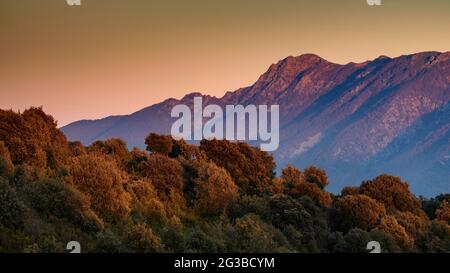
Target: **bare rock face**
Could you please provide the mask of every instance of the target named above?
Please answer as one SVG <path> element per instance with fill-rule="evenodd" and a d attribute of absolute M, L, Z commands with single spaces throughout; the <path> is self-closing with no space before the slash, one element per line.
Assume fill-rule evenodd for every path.
<path fill-rule="evenodd" d="M 417 194 L 430 195 L 443 192 L 450 192 L 450 53 L 425 52 L 396 58 L 382 56 L 372 61 L 342 65 L 332 63 L 312 54 L 286 58 L 273 65 L 251 86 L 227 93 L 221 98 L 203 96 L 203 104 L 280 104 L 280 147 L 274 154 L 280 167 L 291 162 L 301 168 L 314 164 L 327 169 L 331 177 L 331 190 L 338 190 L 344 185 L 355 184 L 384 172 L 400 176 L 409 182 Z M 198 93 L 192 93 L 180 100 L 170 99 L 127 116 L 109 117 L 101 120 L 76 122 L 62 128 L 70 140 L 80 140 L 86 145 L 98 139 L 121 137 L 132 146 L 143 146 L 145 136 L 150 132 L 169 133 L 172 122 L 170 111 L 174 105 L 181 103 L 192 105 L 193 97 L 202 95 Z"/>

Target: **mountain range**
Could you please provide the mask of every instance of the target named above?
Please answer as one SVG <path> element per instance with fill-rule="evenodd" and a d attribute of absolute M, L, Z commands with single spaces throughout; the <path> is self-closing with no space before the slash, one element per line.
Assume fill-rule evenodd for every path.
<path fill-rule="evenodd" d="M 229 92 L 220 98 L 191 92 L 180 100 L 171 98 L 128 115 L 107 117 L 99 120 L 83 120 L 72 123 L 61 129 L 71 141 L 78 140 L 85 144 L 114 137 L 122 138 L 130 146 L 145 147 L 144 139 L 151 132 L 169 134 L 174 119 L 170 115 L 172 107 L 178 104 L 193 105 L 193 97 L 202 96 L 204 105 L 215 104 L 222 106 L 231 104 L 280 105 L 280 148 L 273 154 L 280 168 L 290 164 L 302 168 L 312 164 L 327 169 L 331 182 L 329 190 L 337 192 L 345 185 L 354 185 L 382 173 L 394 174 L 409 182 L 413 191 L 417 194 L 429 196 L 450 191 L 450 52 L 424 52 L 393 58 L 384 56 L 361 63 L 335 64 L 311 53 L 295 57 L 288 57 L 272 65 L 253 85 Z"/>

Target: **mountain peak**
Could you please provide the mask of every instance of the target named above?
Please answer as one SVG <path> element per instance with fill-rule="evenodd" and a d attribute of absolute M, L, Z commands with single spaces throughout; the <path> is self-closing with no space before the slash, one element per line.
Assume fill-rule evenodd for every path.
<path fill-rule="evenodd" d="M 191 100 L 196 97 L 203 97 L 204 95 L 200 92 L 192 92 L 184 96 L 181 100 L 182 101 Z"/>
<path fill-rule="evenodd" d="M 275 65 L 277 66 L 283 66 L 296 65 L 301 66 L 306 68 L 322 62 L 327 62 L 326 60 L 317 55 L 308 53 L 309 54 L 303 54 L 299 56 L 289 56 L 286 58 L 280 61 Z"/>
<path fill-rule="evenodd" d="M 261 82 L 266 82 L 271 80 L 277 77 L 282 76 L 289 78 L 296 75 L 302 71 L 306 70 L 310 68 L 315 67 L 320 64 L 330 63 L 316 54 L 304 54 L 297 57 L 291 56 L 287 57 L 274 64 L 271 65 L 266 73 L 263 74 L 258 81 Z"/>

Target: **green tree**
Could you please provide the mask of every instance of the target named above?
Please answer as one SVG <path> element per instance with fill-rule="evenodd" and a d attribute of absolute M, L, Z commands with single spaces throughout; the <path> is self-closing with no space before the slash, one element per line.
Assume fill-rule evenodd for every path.
<path fill-rule="evenodd" d="M 92 211 L 89 199 L 83 194 L 71 186 L 64 183 L 64 182 L 51 179 L 46 179 L 46 180 L 34 182 L 28 186 L 28 197 L 30 201 L 31 207 L 38 211 L 43 217 L 55 216 L 60 218 L 64 218 L 88 231 L 97 231 L 103 229 L 103 223 L 93 211 Z"/>
<path fill-rule="evenodd" d="M 23 221 L 24 221 L 27 209 L 24 203 L 20 198 L 17 193 L 15 188 L 10 185 L 8 181 L 4 178 L 0 176 L 0 224 L 13 229 L 19 229 L 23 227 Z"/>
<path fill-rule="evenodd" d="M 125 241 L 126 247 L 127 245 L 128 252 L 143 253 L 158 253 L 163 251 L 163 247 L 161 243 L 161 239 L 156 235 L 153 232 L 150 228 L 143 224 L 138 224 L 133 227 L 127 234 Z"/>
<path fill-rule="evenodd" d="M 11 177 L 14 173 L 14 166 L 11 159 L 10 154 L 7 147 L 6 146 L 3 141 L 0 141 L 0 176 L 7 177 Z"/>

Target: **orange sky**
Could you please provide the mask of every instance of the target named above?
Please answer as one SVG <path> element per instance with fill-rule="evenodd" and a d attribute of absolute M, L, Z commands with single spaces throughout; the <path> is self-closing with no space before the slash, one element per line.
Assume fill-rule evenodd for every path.
<path fill-rule="evenodd" d="M 63 0 L 1 0 L 0 8 L 0 108 L 17 110 L 41 105 L 63 125 L 79 119 L 92 119 L 114 114 L 128 114 L 169 97 L 179 98 L 192 91 L 221 96 L 227 91 L 252 84 L 271 64 L 287 56 L 314 53 L 336 63 L 359 62 L 382 55 L 395 56 L 422 51 L 450 51 L 450 0 L 383 0 L 382 7 L 369 7 L 364 0 L 129 0 L 83 0 L 82 7 L 68 7 Z"/>

